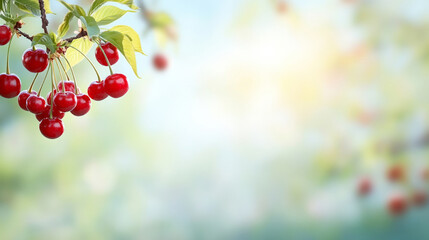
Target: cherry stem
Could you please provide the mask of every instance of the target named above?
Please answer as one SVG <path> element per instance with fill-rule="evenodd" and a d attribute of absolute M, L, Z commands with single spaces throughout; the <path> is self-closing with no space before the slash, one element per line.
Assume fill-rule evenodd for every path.
<path fill-rule="evenodd" d="M 38 95 L 36 96 L 40 96 L 43 86 L 48 75 L 51 65 L 51 60 L 49 63 L 48 70 L 46 72 L 44 79 L 38 92 Z"/>
<path fill-rule="evenodd" d="M 55 81 L 54 79 L 54 67 L 52 63 L 51 66 L 51 95 L 50 93 L 51 101 L 50 111 L 49 116 L 51 120 L 53 117 L 53 110 L 54 100 L 53 102 L 54 94 L 54 86 L 56 86 L 56 79 Z M 55 82 L 55 83 L 54 85 L 54 80 Z"/>
<path fill-rule="evenodd" d="M 72 67 L 70 63 L 67 58 L 63 55 L 62 56 L 65 60 L 69 66 L 70 69 L 72 74 L 75 86 L 75 93 L 76 95 L 78 94 L 77 87 L 78 89 L 77 85 L 75 75 Z M 65 88 L 63 85 L 63 89 Z"/>
<path fill-rule="evenodd" d="M 98 41 L 95 42 L 97 43 L 105 58 L 109 68 L 111 76 L 112 74 L 113 76 L 113 71 L 109 60 L 106 54 L 105 53 L 105 52 L 101 46 L 100 42 Z"/>
<path fill-rule="evenodd" d="M 62 68 L 64 73 L 65 73 L 67 80 L 70 81 L 69 75 L 68 75 L 66 70 L 63 64 L 64 63 L 62 63 L 60 58 L 57 58 L 57 59 L 60 64 Z"/>
<path fill-rule="evenodd" d="M 96 68 L 92 62 L 83 52 L 76 48 L 72 46 L 69 46 L 79 52 L 90 64 L 93 68 L 97 76 L 99 82 L 101 82 L 101 79 L 99 74 Z"/>
<path fill-rule="evenodd" d="M 14 34 L 13 34 L 10 40 L 8 45 L 7 56 L 6 72 L 6 74 L 10 74 L 9 61 L 10 49 Z"/>
<path fill-rule="evenodd" d="M 52 60 L 52 67 L 51 65 L 52 70 L 52 74 L 51 72 L 52 76 L 51 77 L 53 82 L 52 83 L 55 87 L 57 84 L 56 75 L 54 71 L 55 70 L 54 65 Z M 64 82 L 63 80 L 63 93 L 65 92 L 64 89 L 65 89 Z"/>
<path fill-rule="evenodd" d="M 57 66 L 60 77 L 60 80 L 63 81 L 66 79 L 63 79 L 62 71 L 61 70 L 58 63 L 57 59 L 55 59 L 56 66 Z M 57 84 L 56 80 L 55 83 L 56 84 Z"/>
<path fill-rule="evenodd" d="M 31 93 L 32 89 L 39 74 L 40 73 L 37 73 L 34 78 L 28 90 L 28 93 Z"/>

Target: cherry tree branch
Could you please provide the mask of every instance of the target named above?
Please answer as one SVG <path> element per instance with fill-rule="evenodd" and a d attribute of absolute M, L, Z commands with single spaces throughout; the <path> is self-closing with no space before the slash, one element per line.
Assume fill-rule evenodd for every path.
<path fill-rule="evenodd" d="M 47 20 L 45 7 L 44 2 L 43 0 L 38 0 L 39 2 L 40 9 L 41 13 L 42 27 L 43 28 L 45 33 L 48 34 L 48 31 L 47 26 L 49 25 L 49 21 Z"/>
<path fill-rule="evenodd" d="M 64 41 L 71 43 L 73 40 L 81 38 L 88 35 L 86 31 L 85 30 L 81 30 L 76 36 L 65 39 L 64 40 Z"/>
<path fill-rule="evenodd" d="M 22 36 L 30 40 L 31 42 L 33 39 L 33 37 L 29 35 L 26 33 L 25 33 L 18 29 L 16 29 L 17 33 Z"/>

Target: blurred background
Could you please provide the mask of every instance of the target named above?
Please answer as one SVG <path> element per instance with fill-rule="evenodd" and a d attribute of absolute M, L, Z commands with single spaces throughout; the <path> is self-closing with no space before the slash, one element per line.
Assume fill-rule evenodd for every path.
<path fill-rule="evenodd" d="M 65 132 L 59 140 L 49 140 L 40 135 L 36 118 L 18 107 L 17 99 L 0 99 L 0 239 L 287 239 L 428 239 L 429 208 L 414 198 L 416 190 L 425 195 L 428 188 L 429 100 L 429 2 L 425 0 L 305 0 L 219 0 L 201 1 L 145 0 L 147 10 L 168 15 L 168 29 L 150 29 L 142 12 L 126 15 L 117 23 L 129 25 L 141 34 L 143 50 L 147 56 L 137 55 L 138 69 L 142 79 L 137 79 L 123 57 L 113 70 L 127 74 L 131 89 L 124 98 L 93 102 L 90 113 L 80 119 L 69 114 L 64 118 Z M 23 38 L 12 43 L 11 70 L 20 76 L 25 90 L 34 77 L 20 63 L 23 51 L 29 47 L 29 41 Z M 96 77 L 89 65 L 83 61 L 74 68 L 83 92 Z M 49 15 L 50 29 L 56 29 L 66 11 L 57 1 L 51 1 L 55 15 Z M 161 72 L 153 65 L 153 57 L 161 53 L 168 61 L 168 67 Z M 35 18 L 26 21 L 23 31 L 34 33 L 41 23 Z M 96 63 L 103 77 L 108 76 L 108 69 Z M 400 169 L 400 178 L 392 175 L 392 166 Z M 66 1 L 88 5 L 91 1 Z M 402 201 L 392 201 L 392 196 L 402 196 Z M 88 56 L 94 60 L 94 47 Z M 6 51 L 4 46 L 0 51 L 3 57 Z M 0 66 L 6 67 L 4 57 Z"/>

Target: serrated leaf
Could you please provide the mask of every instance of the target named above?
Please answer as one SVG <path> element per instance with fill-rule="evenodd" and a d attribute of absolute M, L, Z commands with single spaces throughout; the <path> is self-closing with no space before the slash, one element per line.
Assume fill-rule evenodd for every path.
<path fill-rule="evenodd" d="M 122 17 L 122 16 L 128 12 L 136 12 L 134 11 L 128 10 L 124 10 L 114 6 L 104 6 L 100 8 L 95 12 L 92 15 L 99 25 L 106 25 L 111 23 L 117 20 Z"/>
<path fill-rule="evenodd" d="M 85 26 L 89 37 L 91 37 L 99 34 L 100 32 L 100 30 L 97 23 L 93 17 L 91 16 L 81 16 L 79 18 Z"/>
<path fill-rule="evenodd" d="M 41 33 L 34 36 L 32 42 L 32 46 L 38 45 L 38 44 L 46 46 L 51 52 L 56 52 L 57 49 L 55 48 L 57 47 L 55 41 L 53 40 L 51 35 L 45 33 Z"/>
<path fill-rule="evenodd" d="M 15 0 L 15 5 L 22 10 L 28 12 L 30 12 L 35 15 L 40 16 L 40 8 L 38 0 Z M 50 1 L 48 0 L 43 0 L 45 5 L 45 9 L 47 14 L 52 13 L 51 9 L 50 8 Z"/>
<path fill-rule="evenodd" d="M 60 37 L 60 38 L 66 35 L 70 27 L 70 22 L 74 16 L 72 12 L 68 12 L 65 16 L 63 22 L 59 25 L 58 30 L 58 37 Z"/>
<path fill-rule="evenodd" d="M 87 54 L 90 50 L 93 45 L 93 41 L 92 43 L 87 37 L 83 37 L 83 38 L 76 39 L 70 44 L 81 51 L 85 54 Z M 79 52 L 72 48 L 68 48 L 66 53 L 65 55 L 66 57 L 69 61 L 72 66 L 72 67 L 79 63 L 84 58 Z M 67 65 L 67 69 L 69 68 Z"/>
<path fill-rule="evenodd" d="M 135 51 L 140 53 L 143 54 L 145 53 L 142 51 L 141 42 L 140 38 L 138 34 L 135 30 L 128 26 L 124 25 L 118 25 L 108 30 L 111 31 L 115 31 L 120 32 L 128 36 L 129 38 L 132 42 L 133 47 Z"/>
<path fill-rule="evenodd" d="M 130 8 L 135 10 L 139 8 L 133 4 L 133 0 L 95 0 L 92 4 L 88 13 L 88 15 L 92 15 L 98 8 L 102 7 L 105 3 L 110 2 L 114 2 L 126 5 L 127 6 Z"/>
<path fill-rule="evenodd" d="M 122 54 L 126 59 L 131 66 L 135 74 L 138 78 L 140 78 L 137 71 L 135 52 L 133 45 L 130 39 L 125 35 L 120 32 L 114 31 L 106 31 L 102 33 L 101 32 L 100 37 L 101 37 L 115 46 Z"/>

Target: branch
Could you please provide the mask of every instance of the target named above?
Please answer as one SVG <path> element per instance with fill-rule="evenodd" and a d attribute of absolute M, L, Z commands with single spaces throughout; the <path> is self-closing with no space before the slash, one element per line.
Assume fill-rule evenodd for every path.
<path fill-rule="evenodd" d="M 48 34 L 47 25 L 48 27 L 49 21 L 47 19 L 46 14 L 44 2 L 44 0 L 38 0 L 39 2 L 40 9 L 41 13 L 42 27 L 43 28 L 45 33 Z"/>
<path fill-rule="evenodd" d="M 25 33 L 18 29 L 15 30 L 19 33 L 18 34 L 30 40 L 31 42 L 33 39 L 33 37 L 29 35 L 26 33 Z"/>
<path fill-rule="evenodd" d="M 65 39 L 63 40 L 70 43 L 73 41 L 73 40 L 81 38 L 85 36 L 87 36 L 87 32 L 85 30 L 81 30 L 76 36 Z"/>

